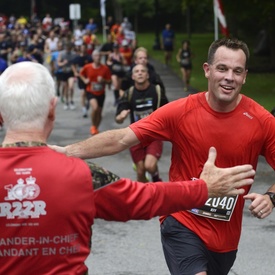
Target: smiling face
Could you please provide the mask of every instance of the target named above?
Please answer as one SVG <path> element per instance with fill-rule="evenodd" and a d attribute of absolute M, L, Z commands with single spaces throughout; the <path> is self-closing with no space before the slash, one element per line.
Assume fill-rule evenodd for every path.
<path fill-rule="evenodd" d="M 246 66 L 246 56 L 242 49 L 230 49 L 224 46 L 222 46 L 217 49 L 212 64 L 204 63 L 203 67 L 205 74 L 205 76 L 208 80 L 208 93 L 206 94 L 207 100 L 211 108 L 216 111 L 223 112 L 229 112 L 233 110 L 237 106 L 240 101 L 241 97 L 240 93 L 242 86 L 245 82 L 247 73 Z"/>

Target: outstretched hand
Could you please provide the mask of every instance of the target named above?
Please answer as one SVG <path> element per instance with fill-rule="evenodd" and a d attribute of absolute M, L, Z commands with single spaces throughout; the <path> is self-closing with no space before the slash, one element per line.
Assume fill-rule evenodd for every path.
<path fill-rule="evenodd" d="M 242 187 L 246 185 L 250 185 L 255 181 L 251 177 L 255 176 L 255 171 L 252 166 L 248 164 L 246 165 L 241 165 L 233 167 L 227 168 L 219 168 L 215 166 L 215 163 L 217 155 L 216 149 L 212 146 L 209 150 L 208 158 L 204 166 L 201 174 L 199 179 L 203 179 L 206 183 L 208 188 L 208 197 L 217 197 L 226 195 L 230 196 L 243 194 L 245 191 Z"/>

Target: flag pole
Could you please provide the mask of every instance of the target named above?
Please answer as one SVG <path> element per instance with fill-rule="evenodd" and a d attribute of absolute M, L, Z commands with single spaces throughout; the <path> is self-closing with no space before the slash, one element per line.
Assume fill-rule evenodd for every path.
<path fill-rule="evenodd" d="M 218 21 L 217 10 L 216 6 L 217 7 L 215 3 L 215 0 L 213 0 L 213 4 L 214 16 L 214 39 L 217 40 L 218 38 Z"/>
<path fill-rule="evenodd" d="M 102 24 L 103 38 L 103 42 L 106 42 L 107 38 L 106 40 L 106 16 L 105 1 L 107 0 L 100 0 L 100 10 L 102 18 Z"/>
<path fill-rule="evenodd" d="M 104 17 L 102 17 L 102 21 L 103 31 L 103 42 L 106 42 L 106 27 L 105 29 L 106 23 L 106 18 Z"/>

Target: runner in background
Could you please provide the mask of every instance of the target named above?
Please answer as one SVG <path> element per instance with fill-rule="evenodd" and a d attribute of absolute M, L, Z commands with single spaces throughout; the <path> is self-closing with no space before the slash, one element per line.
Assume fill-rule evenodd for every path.
<path fill-rule="evenodd" d="M 102 111 L 105 99 L 105 85 L 111 83 L 111 72 L 108 66 L 101 64 L 101 56 L 99 50 L 94 50 L 92 56 L 93 62 L 84 66 L 81 70 L 79 74 L 80 77 L 85 84 L 86 95 L 90 105 L 91 109 L 91 122 L 92 124 L 90 128 L 90 134 L 95 135 L 99 133 L 99 127 L 101 122 L 102 116 Z"/>
<path fill-rule="evenodd" d="M 177 54 L 176 59 L 180 66 L 181 73 L 184 86 L 184 91 L 186 92 L 189 90 L 190 82 L 192 67 L 192 59 L 194 56 L 191 50 L 190 45 L 190 41 L 188 40 L 184 40 L 183 42 L 182 40 L 182 45 Z"/>
<path fill-rule="evenodd" d="M 174 48 L 175 33 L 174 32 L 171 28 L 171 24 L 167 24 L 166 23 L 165 28 L 162 32 L 161 47 L 164 51 L 164 57 L 165 65 L 167 68 L 170 64 L 172 57 L 172 55 Z"/>
<path fill-rule="evenodd" d="M 168 101 L 159 85 L 154 85 L 149 82 L 149 74 L 146 65 L 138 64 L 132 68 L 132 77 L 134 81 L 134 85 L 127 90 L 119 101 L 116 113 L 116 123 L 123 123 L 129 114 L 131 124 L 149 115 L 154 111 L 168 102 Z M 134 163 L 137 176 L 137 181 L 145 182 L 149 181 L 146 176 L 147 171 L 151 176 L 153 182 L 162 181 L 159 175 L 158 162 L 162 154 L 163 142 L 159 140 L 156 140 L 144 147 L 140 143 L 130 148 L 131 157 Z"/>
<path fill-rule="evenodd" d="M 75 77 L 77 77 L 77 84 L 81 94 L 81 98 L 82 114 L 83 118 L 87 118 L 88 116 L 89 103 L 86 96 L 85 88 L 86 86 L 82 79 L 80 78 L 79 73 L 82 68 L 93 61 L 91 56 L 87 51 L 87 46 L 84 44 L 79 47 L 79 51 L 76 53 L 76 57 L 73 61 L 72 67 Z"/>
<path fill-rule="evenodd" d="M 114 105 L 116 106 L 118 102 L 120 96 L 119 92 L 121 88 L 121 84 L 125 74 L 125 67 L 128 65 L 126 60 L 124 56 L 119 50 L 119 46 L 116 42 L 113 45 L 113 52 L 110 53 L 107 60 L 106 65 L 110 68 L 111 72 L 112 83 L 114 95 Z"/>
<path fill-rule="evenodd" d="M 65 44 L 65 48 L 58 56 L 57 64 L 61 70 L 61 81 L 63 86 L 64 92 L 64 107 L 63 105 L 64 110 L 69 110 L 67 109 L 73 110 L 75 109 L 74 98 L 74 85 L 75 77 L 73 69 L 73 61 L 74 61 L 76 57 L 76 53 L 74 50 L 74 46 L 72 42 L 68 42 Z"/>

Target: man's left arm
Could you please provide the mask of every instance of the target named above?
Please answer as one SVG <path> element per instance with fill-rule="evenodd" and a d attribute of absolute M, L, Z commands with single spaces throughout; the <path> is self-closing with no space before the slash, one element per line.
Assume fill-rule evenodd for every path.
<path fill-rule="evenodd" d="M 262 154 L 265 158 L 268 164 L 275 170 L 275 142 L 274 138 L 275 132 L 275 121 L 273 116 L 270 113 L 266 112 L 262 115 L 261 119 L 263 131 L 264 137 L 263 135 L 264 145 L 262 149 Z M 263 191 L 264 194 L 251 193 L 244 196 L 244 199 L 251 200 L 251 205 L 250 203 L 249 209 L 254 216 L 261 219 L 266 217 L 271 214 L 274 205 L 272 200 L 273 198 L 272 194 L 267 194 L 267 192 L 275 193 L 275 184 L 273 184 L 267 191 Z"/>
<path fill-rule="evenodd" d="M 125 178 L 122 178 L 113 183 L 100 188 L 94 192 L 94 196 L 96 212 L 95 218 L 99 218 L 112 221 L 145 220 L 151 219 L 153 217 L 163 215 L 167 215 L 179 211 L 201 206 L 204 204 L 207 198 L 207 186 L 203 180 L 180 182 L 164 182 L 144 183 Z"/>

